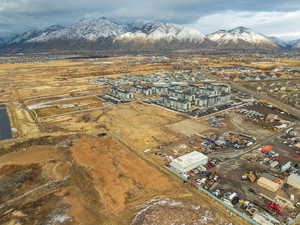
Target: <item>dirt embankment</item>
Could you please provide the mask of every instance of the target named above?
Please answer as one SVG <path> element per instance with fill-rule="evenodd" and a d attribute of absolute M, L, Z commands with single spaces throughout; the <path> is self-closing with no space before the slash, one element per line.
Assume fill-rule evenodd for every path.
<path fill-rule="evenodd" d="M 221 218 L 212 210 L 197 204 L 198 203 L 193 204 L 165 198 L 162 199 L 156 198 L 148 202 L 143 205 L 139 206 L 139 211 L 133 219 L 132 225 L 158 225 L 156 224 L 165 225 L 175 224 L 196 225 L 226 225 L 231 224 L 229 220 L 225 218 Z"/>

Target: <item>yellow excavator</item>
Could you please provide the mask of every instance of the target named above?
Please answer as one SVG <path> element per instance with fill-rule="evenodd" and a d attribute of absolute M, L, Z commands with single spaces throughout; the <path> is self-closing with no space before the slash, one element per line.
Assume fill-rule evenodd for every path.
<path fill-rule="evenodd" d="M 256 176 L 254 173 L 255 172 L 250 171 L 242 175 L 242 180 L 248 180 L 253 183 L 255 182 L 257 177 Z"/>

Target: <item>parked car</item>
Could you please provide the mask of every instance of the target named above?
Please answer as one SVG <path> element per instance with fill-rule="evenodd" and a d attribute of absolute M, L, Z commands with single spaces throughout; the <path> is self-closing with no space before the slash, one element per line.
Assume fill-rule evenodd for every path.
<path fill-rule="evenodd" d="M 207 179 L 208 178 L 204 178 L 200 179 L 197 179 L 195 180 L 197 184 L 202 185 L 206 183 Z"/>

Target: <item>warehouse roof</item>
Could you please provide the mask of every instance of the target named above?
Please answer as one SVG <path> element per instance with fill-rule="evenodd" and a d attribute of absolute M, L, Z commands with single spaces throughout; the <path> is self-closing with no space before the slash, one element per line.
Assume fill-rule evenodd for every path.
<path fill-rule="evenodd" d="M 296 188 L 300 188 L 300 176 L 297 174 L 293 174 L 289 176 L 287 182 L 288 184 Z"/>
<path fill-rule="evenodd" d="M 172 161 L 178 164 L 182 167 L 187 167 L 192 164 L 196 163 L 203 160 L 207 160 L 208 158 L 207 156 L 197 151 L 194 151 L 179 157 Z"/>

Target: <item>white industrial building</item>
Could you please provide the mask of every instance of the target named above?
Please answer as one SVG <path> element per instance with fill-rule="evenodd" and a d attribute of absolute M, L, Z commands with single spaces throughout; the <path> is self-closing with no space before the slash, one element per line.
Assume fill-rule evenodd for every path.
<path fill-rule="evenodd" d="M 300 176 L 296 174 L 293 174 L 289 176 L 287 182 L 287 183 L 293 187 L 300 189 Z"/>
<path fill-rule="evenodd" d="M 185 173 L 196 168 L 204 165 L 208 163 L 208 157 L 200 152 L 194 151 L 193 152 L 186 154 L 175 159 L 170 163 L 170 166 L 180 173 Z"/>

